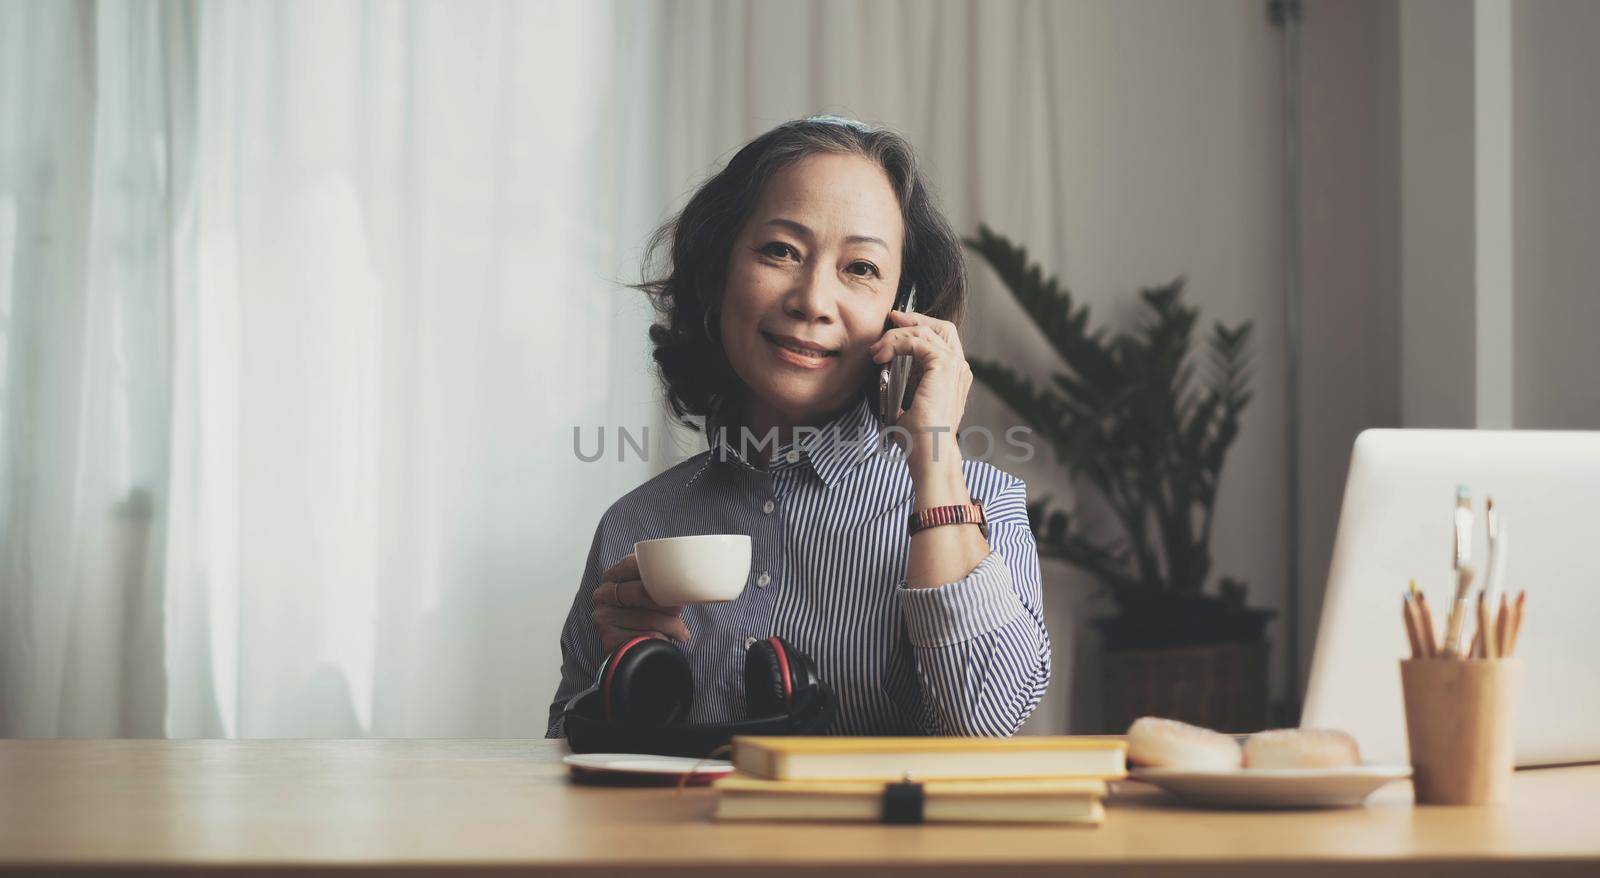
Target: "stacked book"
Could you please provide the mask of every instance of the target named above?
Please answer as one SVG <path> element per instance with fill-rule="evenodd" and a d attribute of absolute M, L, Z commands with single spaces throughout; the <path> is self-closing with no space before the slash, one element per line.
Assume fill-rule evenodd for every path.
<path fill-rule="evenodd" d="M 735 771 L 712 784 L 717 794 L 716 818 L 726 820 L 824 820 L 899 823 L 944 822 L 1044 823 L 1098 825 L 1104 818 L 1105 782 L 1126 777 L 1124 740 L 1058 736 L 1002 738 L 810 737 L 735 737 L 732 756 Z"/>

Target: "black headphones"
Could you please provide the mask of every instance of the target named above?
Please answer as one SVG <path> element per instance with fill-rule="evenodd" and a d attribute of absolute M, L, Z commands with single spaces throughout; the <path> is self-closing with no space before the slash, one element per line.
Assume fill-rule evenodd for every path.
<path fill-rule="evenodd" d="M 744 687 L 748 718 L 713 724 L 685 724 L 695 696 L 692 672 L 686 656 L 672 643 L 650 636 L 637 636 L 617 646 L 600 666 L 595 685 L 570 699 L 563 709 L 563 728 L 574 753 L 607 752 L 704 757 L 737 735 L 824 734 L 830 729 L 838 709 L 834 691 L 818 677 L 813 661 L 777 636 L 754 642 L 746 651 Z"/>

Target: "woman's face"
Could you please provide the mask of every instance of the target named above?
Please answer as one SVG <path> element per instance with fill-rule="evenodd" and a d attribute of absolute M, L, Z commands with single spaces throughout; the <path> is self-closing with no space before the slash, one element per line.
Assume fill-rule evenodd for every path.
<path fill-rule="evenodd" d="M 766 405 L 774 416 L 793 423 L 810 423 L 843 407 L 861 389 L 872 366 L 867 348 L 880 337 L 899 282 L 903 221 L 892 185 L 881 167 L 858 155 L 821 153 L 808 156 L 773 176 L 733 245 L 728 262 L 720 326 L 724 348 L 731 365 L 752 392 L 751 405 Z"/>

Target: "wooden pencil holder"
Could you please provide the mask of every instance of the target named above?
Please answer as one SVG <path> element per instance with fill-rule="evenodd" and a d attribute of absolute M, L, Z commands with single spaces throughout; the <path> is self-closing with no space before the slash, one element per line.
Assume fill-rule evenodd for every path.
<path fill-rule="evenodd" d="M 1401 669 L 1407 731 L 1417 804 L 1458 805 L 1500 804 L 1507 799 L 1514 762 L 1514 739 L 1517 693 L 1522 667 L 1519 659 L 1434 659 L 1402 660 Z"/>

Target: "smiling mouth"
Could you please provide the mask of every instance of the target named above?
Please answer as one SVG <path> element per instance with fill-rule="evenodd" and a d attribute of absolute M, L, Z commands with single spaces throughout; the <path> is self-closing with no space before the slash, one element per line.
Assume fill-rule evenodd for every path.
<path fill-rule="evenodd" d="M 761 335 L 771 344 L 775 346 L 802 356 L 820 359 L 839 355 L 838 351 L 809 346 L 781 339 L 762 330 Z"/>

